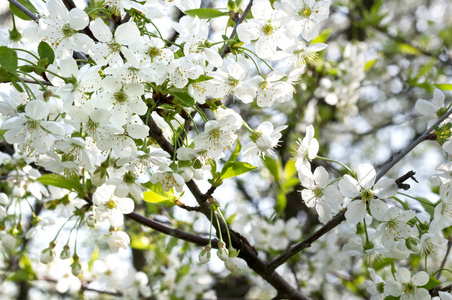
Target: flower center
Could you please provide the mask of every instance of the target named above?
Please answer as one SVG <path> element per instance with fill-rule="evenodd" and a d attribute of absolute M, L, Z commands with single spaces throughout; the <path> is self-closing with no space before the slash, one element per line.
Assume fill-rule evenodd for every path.
<path fill-rule="evenodd" d="M 262 27 L 262 31 L 267 35 L 271 35 L 274 32 L 276 28 L 271 23 L 271 21 L 269 21 Z"/>
<path fill-rule="evenodd" d="M 313 11 L 312 10 L 309 6 L 305 5 L 302 9 L 302 10 L 298 12 L 298 16 L 299 15 L 304 18 L 309 18 L 311 15 Z"/>
<path fill-rule="evenodd" d="M 367 202 L 372 199 L 373 195 L 373 194 L 372 190 L 368 189 L 363 189 L 361 192 L 361 196 L 362 200 L 366 201 Z"/>
<path fill-rule="evenodd" d="M 121 89 L 120 91 L 116 92 L 113 96 L 116 101 L 120 103 L 126 102 L 128 97 L 126 93 Z"/>
<path fill-rule="evenodd" d="M 70 37 L 74 35 L 74 34 L 78 32 L 77 31 L 71 28 L 69 24 L 68 23 L 63 26 L 62 31 L 65 38 Z"/>
<path fill-rule="evenodd" d="M 109 209 L 113 209 L 117 206 L 114 200 L 109 200 L 106 204 L 105 206 Z"/>

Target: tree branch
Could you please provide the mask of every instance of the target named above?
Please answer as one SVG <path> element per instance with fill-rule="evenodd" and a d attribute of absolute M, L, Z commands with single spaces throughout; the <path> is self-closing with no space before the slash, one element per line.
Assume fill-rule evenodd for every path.
<path fill-rule="evenodd" d="M 267 267 L 267 263 L 260 259 L 254 247 L 252 247 L 247 239 L 224 223 L 221 218 L 218 217 L 220 225 L 219 227 L 214 223 L 217 232 L 221 231 L 223 236 L 227 236 L 226 230 L 226 226 L 228 226 L 232 242 L 232 246 L 236 249 L 240 250 L 239 257 L 245 260 L 250 268 L 253 270 L 274 287 L 278 292 L 278 296 L 284 298 L 308 300 L 309 298 L 303 295 L 293 287 L 281 276 L 274 270 L 269 271 Z M 174 147 L 163 135 L 162 131 L 155 122 L 152 117 L 149 117 L 148 122 L 149 129 L 149 134 L 160 146 L 163 150 L 170 154 L 172 158 L 174 155 Z M 201 209 L 199 210 L 210 220 L 210 205 L 208 199 L 213 199 L 212 195 L 203 194 L 199 189 L 196 183 L 192 180 L 185 183 L 197 201 Z M 201 244 L 206 245 L 207 243 Z"/>
<path fill-rule="evenodd" d="M 8 1 L 29 17 L 35 21 L 39 20 L 40 19 L 29 10 L 21 4 L 16 0 L 8 0 Z"/>
<path fill-rule="evenodd" d="M 238 25 L 242 23 L 245 19 L 247 15 L 251 9 L 252 3 L 253 5 L 253 0 L 250 0 L 247 6 L 243 12 L 239 19 L 236 23 L 229 38 L 230 39 L 234 38 Z M 226 43 L 220 55 L 223 59 L 230 50 L 229 45 L 230 44 Z"/>
<path fill-rule="evenodd" d="M 143 225 L 151 228 L 162 233 L 202 246 L 209 244 L 209 239 L 192 234 L 179 229 L 172 228 L 154 220 L 150 219 L 139 214 L 134 212 L 126 215 L 128 217 Z M 212 243 L 212 248 L 218 248 L 218 240 L 213 238 Z"/>

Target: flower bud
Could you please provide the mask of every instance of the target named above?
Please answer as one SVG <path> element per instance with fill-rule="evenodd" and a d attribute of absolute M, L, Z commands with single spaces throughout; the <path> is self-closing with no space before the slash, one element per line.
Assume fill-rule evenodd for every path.
<path fill-rule="evenodd" d="M 60 252 L 60 257 L 62 260 L 67 259 L 70 257 L 70 249 L 69 245 L 65 245 L 61 253 Z"/>
<path fill-rule="evenodd" d="M 405 244 L 408 249 L 414 252 L 418 252 L 420 249 L 420 243 L 419 239 L 418 239 L 414 237 L 410 237 L 406 239 Z"/>
<path fill-rule="evenodd" d="M 221 240 L 218 244 L 219 248 L 217 252 L 218 257 L 222 260 L 226 262 L 229 258 L 229 253 L 224 242 L 222 241 Z"/>
<path fill-rule="evenodd" d="M 235 272 L 239 270 L 239 267 L 234 263 L 232 258 L 225 260 L 225 267 L 231 272 Z"/>
<path fill-rule="evenodd" d="M 206 263 L 210 260 L 211 254 L 210 249 L 211 251 L 211 247 L 212 246 L 208 245 L 204 247 L 204 248 L 199 255 L 199 262 L 202 264 Z"/>
<path fill-rule="evenodd" d="M 46 264 L 50 263 L 54 260 L 55 256 L 54 250 L 47 248 L 43 250 L 40 256 L 40 262 L 44 264 Z"/>
<path fill-rule="evenodd" d="M 80 265 L 78 258 L 77 260 L 73 260 L 75 261 L 71 264 L 71 269 L 72 273 L 74 276 L 78 276 L 81 272 L 81 263 Z"/>

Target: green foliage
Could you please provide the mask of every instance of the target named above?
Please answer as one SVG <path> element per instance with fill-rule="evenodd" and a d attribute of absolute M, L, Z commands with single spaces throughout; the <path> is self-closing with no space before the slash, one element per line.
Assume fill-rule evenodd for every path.
<path fill-rule="evenodd" d="M 78 179 L 79 178 L 68 178 L 64 176 L 55 174 L 45 174 L 38 178 L 37 181 L 46 185 L 49 185 L 58 187 L 81 193 L 82 193 L 82 187 Z"/>
<path fill-rule="evenodd" d="M 236 147 L 226 163 L 223 167 L 221 173 L 221 178 L 224 179 L 233 177 L 241 175 L 255 169 L 256 167 L 248 163 L 236 161 L 241 149 L 241 145 L 239 141 L 237 139 L 237 142 Z"/>
<path fill-rule="evenodd" d="M 333 30 L 332 28 L 328 28 L 324 30 L 323 30 L 317 37 L 310 42 L 310 44 L 319 43 L 326 43 L 326 42 L 329 38 Z"/>
<path fill-rule="evenodd" d="M 216 9 L 208 8 L 198 8 L 200 9 L 195 9 L 185 10 L 185 14 L 193 18 L 197 16 L 200 19 L 211 19 L 223 16 L 227 16 L 227 12 L 222 12 Z"/>
<path fill-rule="evenodd" d="M 452 89 L 452 84 L 433 84 L 435 87 L 441 90 L 447 91 L 451 91 Z"/>
<path fill-rule="evenodd" d="M 48 64 L 52 64 L 53 63 L 55 59 L 55 55 L 53 50 L 47 42 L 41 41 L 38 47 L 38 53 L 41 60 L 47 59 Z"/>
<path fill-rule="evenodd" d="M 440 281 L 436 278 L 434 276 L 430 276 L 429 281 L 423 286 L 421 286 L 421 288 L 425 288 L 426 290 L 430 290 L 436 287 L 442 283 L 441 281 Z"/>
<path fill-rule="evenodd" d="M 222 170 L 222 179 L 224 179 L 241 175 L 255 169 L 256 167 L 248 163 L 244 162 L 235 161 L 233 162 L 227 162 L 224 166 Z"/>
<path fill-rule="evenodd" d="M 153 184 L 151 182 L 147 182 L 149 183 L 144 184 L 149 190 L 143 193 L 143 200 L 149 203 L 150 203 L 158 205 L 166 205 L 169 207 L 175 205 L 174 201 L 175 197 L 173 191 L 171 190 L 168 192 L 165 191 L 162 186 L 161 183 Z"/>
<path fill-rule="evenodd" d="M 0 65 L 10 73 L 12 74 L 16 74 L 16 72 L 18 65 L 18 57 L 16 51 L 5 46 L 1 46 L 0 49 Z"/>

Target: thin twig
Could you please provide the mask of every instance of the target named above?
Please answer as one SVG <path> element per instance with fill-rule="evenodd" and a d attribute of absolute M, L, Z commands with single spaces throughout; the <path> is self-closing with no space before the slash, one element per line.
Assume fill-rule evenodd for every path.
<path fill-rule="evenodd" d="M 444 268 L 447 261 L 448 256 L 452 247 L 452 239 L 449 238 L 448 244 L 447 247 L 446 253 L 443 259 L 438 272 L 437 273 L 435 277 L 436 277 L 438 280 L 440 276 L 443 268 Z"/>
<path fill-rule="evenodd" d="M 42 80 L 34 80 L 26 78 L 21 78 L 22 81 L 26 83 L 36 84 L 40 84 L 48 86 L 53 86 L 53 85 L 50 81 Z"/>
<path fill-rule="evenodd" d="M 39 20 L 39 18 L 29 10 L 21 4 L 16 0 L 8 0 L 8 1 L 29 17 L 35 21 Z"/>
<path fill-rule="evenodd" d="M 253 0 L 250 0 L 247 6 L 243 12 L 239 19 L 236 23 L 229 38 L 230 39 L 234 38 L 238 25 L 242 23 L 245 19 L 248 13 L 250 12 L 252 4 L 253 4 Z M 226 43 L 220 55 L 223 59 L 230 49 L 228 43 Z"/>
<path fill-rule="evenodd" d="M 209 238 L 202 237 L 186 232 L 182 230 L 173 228 L 156 221 L 143 216 L 137 213 L 133 212 L 126 215 L 128 217 L 143 225 L 144 225 L 162 233 L 193 243 L 202 246 L 206 246 L 209 242 Z M 218 248 L 218 240 L 213 238 L 212 243 L 212 247 Z"/>

